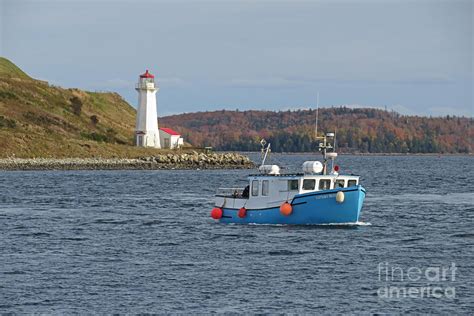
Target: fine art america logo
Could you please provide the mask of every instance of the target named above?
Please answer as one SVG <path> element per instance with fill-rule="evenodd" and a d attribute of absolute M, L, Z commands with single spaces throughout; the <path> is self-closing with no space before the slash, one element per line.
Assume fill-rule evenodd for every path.
<path fill-rule="evenodd" d="M 449 266 L 435 266 L 421 267 L 415 266 L 407 267 L 403 267 L 392 265 L 387 262 L 382 262 L 378 264 L 378 278 L 379 282 L 383 282 L 387 285 L 380 287 L 377 291 L 378 297 L 387 299 L 398 298 L 455 298 L 455 287 L 451 286 L 451 282 L 456 281 L 456 266 L 454 262 Z"/>

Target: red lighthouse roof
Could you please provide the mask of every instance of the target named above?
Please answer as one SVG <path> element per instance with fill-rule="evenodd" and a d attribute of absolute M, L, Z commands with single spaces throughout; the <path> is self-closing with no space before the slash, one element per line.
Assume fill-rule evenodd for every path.
<path fill-rule="evenodd" d="M 140 78 L 154 78 L 154 74 L 153 76 L 150 72 L 149 74 L 148 68 L 145 73 L 141 75 L 140 74 Z"/>

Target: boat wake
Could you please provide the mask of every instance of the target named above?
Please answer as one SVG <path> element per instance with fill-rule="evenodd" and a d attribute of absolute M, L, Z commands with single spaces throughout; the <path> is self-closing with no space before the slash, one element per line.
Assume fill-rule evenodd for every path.
<path fill-rule="evenodd" d="M 421 202 L 436 203 L 456 205 L 474 205 L 474 195 L 470 192 L 458 192 L 456 193 L 436 194 L 426 193 L 422 193 L 416 194 L 412 193 L 398 194 L 375 196 L 370 196 L 365 199 L 369 202 L 377 202 L 382 201 L 386 202 L 389 201 L 409 203 L 416 202 Z"/>
<path fill-rule="evenodd" d="M 369 226 L 373 225 L 369 222 L 365 222 L 359 221 L 358 222 L 342 223 L 336 223 L 318 224 L 315 225 L 326 225 L 343 226 Z"/>
<path fill-rule="evenodd" d="M 365 226 L 369 226 L 373 225 L 369 222 L 365 222 L 359 221 L 358 222 L 338 223 L 330 223 L 308 224 L 270 224 L 264 223 L 266 224 L 256 223 L 248 223 L 244 224 L 238 223 L 229 223 L 227 224 L 234 225 L 245 225 L 266 226 L 317 226 L 344 227 L 350 227 Z"/>

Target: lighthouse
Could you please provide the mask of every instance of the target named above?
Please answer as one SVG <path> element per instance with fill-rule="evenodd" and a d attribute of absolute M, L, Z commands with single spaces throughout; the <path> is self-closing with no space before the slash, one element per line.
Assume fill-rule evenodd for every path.
<path fill-rule="evenodd" d="M 148 147 L 161 148 L 160 143 L 160 138 L 158 126 L 157 112 L 156 95 L 159 89 L 155 86 L 154 77 L 147 69 L 146 72 L 139 76 L 139 81 L 136 87 L 138 94 L 138 103 L 135 136 L 135 142 L 138 147 Z"/>

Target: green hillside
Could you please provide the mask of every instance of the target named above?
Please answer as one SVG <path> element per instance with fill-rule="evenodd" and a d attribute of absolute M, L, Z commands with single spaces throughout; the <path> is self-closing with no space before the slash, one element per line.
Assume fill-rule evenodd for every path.
<path fill-rule="evenodd" d="M 98 93 L 82 91 L 77 89 L 68 89 L 52 86 L 43 81 L 34 80 L 11 62 L 4 58 L 0 58 L 0 157 L 136 157 L 156 153 L 156 149 L 149 149 L 137 148 L 133 146 L 133 140 L 135 117 L 136 110 L 131 106 L 116 93 Z"/>
<path fill-rule="evenodd" d="M 29 76 L 9 60 L 3 57 L 0 57 L 0 78 L 14 78 L 27 79 L 31 79 Z"/>

